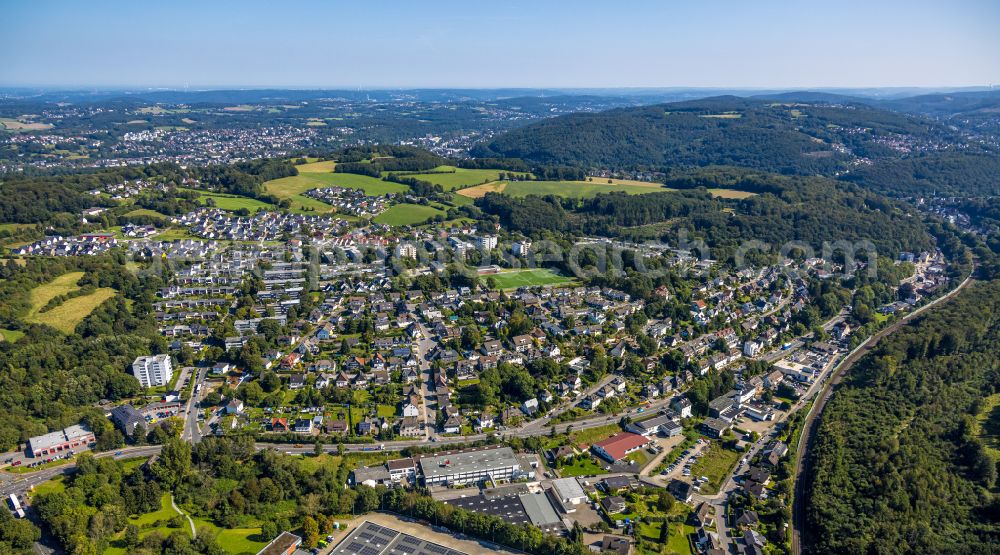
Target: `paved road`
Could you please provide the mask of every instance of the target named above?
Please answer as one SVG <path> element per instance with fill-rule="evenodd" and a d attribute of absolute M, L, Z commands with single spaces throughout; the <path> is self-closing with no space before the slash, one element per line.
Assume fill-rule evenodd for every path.
<path fill-rule="evenodd" d="M 207 374 L 207 368 L 196 368 L 195 384 L 186 407 L 185 426 L 182 434 L 182 438 L 195 443 L 199 442 L 202 437 L 201 429 L 198 424 L 198 416 L 200 412 L 198 406 L 205 392 L 196 392 L 199 385 L 202 385 Z"/>
<path fill-rule="evenodd" d="M 974 281 L 971 274 L 960 285 L 947 294 L 908 314 L 893 324 L 870 337 L 842 360 L 832 373 L 832 377 L 820 393 L 806 418 L 796 453 L 792 537 L 792 551 L 794 555 L 800 555 L 803 551 L 802 545 L 809 545 L 808 536 L 808 529 L 805 522 L 806 504 L 808 492 L 806 481 L 803 477 L 811 474 L 811 459 L 806 455 L 811 447 L 814 436 L 819 424 L 819 418 L 827 403 L 834 393 L 835 387 L 855 362 L 876 347 L 880 340 L 893 333 L 927 310 L 953 298 Z"/>

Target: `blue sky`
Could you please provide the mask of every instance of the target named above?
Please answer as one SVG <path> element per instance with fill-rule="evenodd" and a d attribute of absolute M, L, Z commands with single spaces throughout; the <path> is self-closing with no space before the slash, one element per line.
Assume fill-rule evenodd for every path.
<path fill-rule="evenodd" d="M 0 0 L 4 31 L 0 35 L 0 85 L 58 86 L 275 87 L 770 87 L 963 86 L 1000 83 L 1000 2 L 993 0 L 842 0 L 835 2 L 772 0 L 545 1 L 386 1 L 382 0 L 274 1 L 116 1 Z"/>

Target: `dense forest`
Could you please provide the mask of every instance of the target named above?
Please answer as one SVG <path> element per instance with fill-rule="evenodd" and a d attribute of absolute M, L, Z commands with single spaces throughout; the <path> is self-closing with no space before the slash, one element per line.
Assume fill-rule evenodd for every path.
<path fill-rule="evenodd" d="M 876 191 L 901 196 L 965 193 L 997 195 L 1000 191 L 1000 166 L 996 154 L 974 142 L 967 142 L 956 130 L 930 119 L 879 109 L 847 99 L 834 104 L 797 101 L 774 102 L 766 100 L 718 97 L 692 101 L 569 115 L 530 124 L 475 147 L 472 155 L 489 158 L 503 157 L 521 159 L 530 164 L 562 165 L 617 170 L 651 169 L 671 176 L 689 169 L 713 165 L 728 165 L 786 174 L 839 176 Z"/>
<path fill-rule="evenodd" d="M 877 349 L 863 358 L 841 385 L 823 413 L 813 452 L 814 466 L 807 511 L 808 524 L 815 533 L 815 553 L 992 553 L 1000 549 L 1000 499 L 996 496 L 997 462 L 987 451 L 974 423 L 985 397 L 995 393 L 1000 380 L 1000 281 L 979 283 L 945 305 L 883 341 Z"/>
<path fill-rule="evenodd" d="M 617 169 L 642 167 L 663 169 L 695 167 L 717 164 L 734 165 L 783 173 L 830 174 L 845 167 L 852 157 L 832 145 L 843 144 L 856 155 L 868 157 L 892 156 L 892 151 L 882 144 L 882 138 L 904 136 L 958 140 L 958 136 L 945 127 L 930 121 L 860 105 L 841 106 L 774 103 L 733 97 L 717 97 L 693 101 L 570 115 L 535 123 L 509 132 L 473 150 L 473 155 L 513 157 L 531 162 Z"/>
<path fill-rule="evenodd" d="M 931 239 L 911 209 L 881 196 L 825 178 L 770 175 L 730 169 L 715 170 L 685 175 L 686 182 L 701 188 L 633 196 L 621 193 L 603 194 L 585 200 L 531 196 L 520 198 L 490 193 L 475 203 L 484 213 L 496 216 L 506 227 L 532 236 L 548 232 L 571 232 L 637 239 L 665 239 L 674 243 L 677 230 L 686 230 L 691 238 L 702 237 L 711 248 L 733 249 L 743 241 L 755 239 L 777 246 L 792 240 L 805 242 L 818 249 L 823 242 L 870 240 L 883 255 L 894 255 L 902 250 L 920 251 L 931 248 Z M 727 186 L 733 183 L 763 193 L 740 200 L 714 199 L 703 186 Z"/>
<path fill-rule="evenodd" d="M 886 161 L 868 166 L 860 167 L 844 175 L 842 179 L 891 195 L 907 197 L 936 196 L 1000 196 L 1000 157 L 996 154 L 935 153 Z"/>
<path fill-rule="evenodd" d="M 137 380 L 125 370 L 137 356 L 157 352 L 166 352 L 166 342 L 157 332 L 152 316 L 152 303 L 161 281 L 154 276 L 139 277 L 126 269 L 127 260 L 122 252 L 107 256 L 53 259 L 28 259 L 23 267 L 10 260 L 0 267 L 0 327 L 22 330 L 25 334 L 18 342 L 0 341 L 0 412 L 5 416 L 0 421 L 0 450 L 8 450 L 32 436 L 80 422 L 81 416 L 95 424 L 95 433 L 100 434 L 110 428 L 100 409 L 90 410 L 102 399 L 120 399 L 136 395 L 141 389 Z M 26 323 L 21 320 L 29 305 L 28 296 L 33 287 L 72 271 L 84 272 L 79 285 L 113 288 L 120 293 L 101 305 L 78 325 L 74 333 L 67 336 L 47 326 Z M 121 441 L 110 436 L 106 441 Z M 125 302 L 132 300 L 131 309 Z"/>

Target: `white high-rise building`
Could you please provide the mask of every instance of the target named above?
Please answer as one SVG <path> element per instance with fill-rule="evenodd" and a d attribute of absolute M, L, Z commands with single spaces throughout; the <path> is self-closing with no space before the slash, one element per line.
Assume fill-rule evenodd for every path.
<path fill-rule="evenodd" d="M 514 256 L 527 256 L 530 252 L 531 244 L 531 240 L 525 240 L 524 241 L 514 242 L 512 248 Z"/>
<path fill-rule="evenodd" d="M 132 369 L 132 373 L 139 381 L 143 387 L 155 387 L 169 384 L 172 378 L 172 363 L 169 355 L 162 354 L 153 356 L 140 356 L 133 362 Z"/>
<path fill-rule="evenodd" d="M 400 243 L 396 249 L 396 253 L 397 257 L 402 258 L 408 258 L 415 259 L 417 256 L 417 249 L 413 244 L 409 243 Z"/>
<path fill-rule="evenodd" d="M 482 236 L 477 236 L 475 239 L 475 243 L 478 248 L 486 250 L 492 250 L 496 248 L 498 243 L 498 237 L 495 235 L 484 235 Z"/>

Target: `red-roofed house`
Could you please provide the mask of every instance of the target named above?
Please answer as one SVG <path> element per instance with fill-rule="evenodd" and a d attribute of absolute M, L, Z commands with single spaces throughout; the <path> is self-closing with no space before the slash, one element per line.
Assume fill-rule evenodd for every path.
<path fill-rule="evenodd" d="M 613 463 L 618 461 L 624 459 L 627 454 L 639 450 L 651 441 L 650 439 L 638 434 L 627 432 L 616 434 L 605 440 L 596 443 L 591 446 L 592 451 L 599 456 Z"/>

